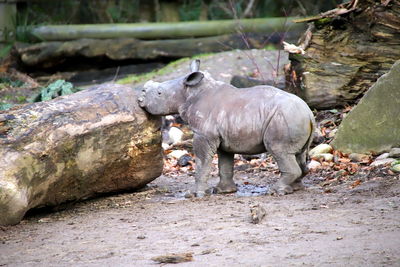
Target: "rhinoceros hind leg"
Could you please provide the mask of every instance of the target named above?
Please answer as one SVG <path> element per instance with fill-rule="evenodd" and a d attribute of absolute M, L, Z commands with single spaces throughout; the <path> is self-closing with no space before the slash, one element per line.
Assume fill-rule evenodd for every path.
<path fill-rule="evenodd" d="M 216 187 L 214 189 L 216 193 L 232 193 L 237 191 L 237 189 L 236 185 L 233 180 L 234 154 L 223 151 L 219 149 L 218 150 L 218 165 L 219 171 L 220 181 Z"/>
<path fill-rule="evenodd" d="M 281 177 L 272 188 L 272 192 L 278 195 L 283 195 L 293 193 L 293 191 L 298 189 L 298 184 L 296 180 L 300 179 L 300 185 L 301 183 L 302 171 L 300 167 L 294 154 L 274 154 L 274 157 L 278 165 L 279 169 L 281 173 Z M 292 188 L 294 184 L 295 188 Z"/>
<path fill-rule="evenodd" d="M 299 166 L 300 166 L 302 173 L 300 177 L 296 179 L 292 186 L 295 192 L 296 191 L 304 189 L 304 185 L 302 183 L 302 178 L 307 174 L 309 170 L 308 169 L 306 159 L 307 161 L 307 151 L 304 151 L 296 155 L 296 159 Z"/>

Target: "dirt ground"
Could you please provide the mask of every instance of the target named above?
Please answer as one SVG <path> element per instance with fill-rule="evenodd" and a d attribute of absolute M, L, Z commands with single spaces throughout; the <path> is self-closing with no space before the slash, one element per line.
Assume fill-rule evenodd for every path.
<path fill-rule="evenodd" d="M 193 171 L 169 172 L 152 182 L 141 191 L 108 196 L 66 205 L 56 210 L 42 210 L 28 215 L 19 225 L 0 228 L 0 266 L 155 266 L 159 264 L 151 258 L 173 253 L 192 253 L 192 261 L 179 264 L 182 266 L 385 266 L 400 266 L 400 183 L 398 175 L 391 175 L 387 169 L 371 169 L 357 173 L 343 181 L 329 180 L 323 170 L 308 174 L 305 179 L 306 190 L 282 197 L 266 195 L 267 188 L 278 178 L 276 166 L 269 166 L 265 169 L 249 164 L 236 167 L 235 180 L 239 187 L 239 193 L 226 195 L 214 195 L 200 199 L 185 199 L 184 195 L 194 184 Z M 250 206 L 256 204 L 265 209 L 265 216 L 258 225 L 251 222 Z M 216 183 L 216 169 L 210 184 Z"/>

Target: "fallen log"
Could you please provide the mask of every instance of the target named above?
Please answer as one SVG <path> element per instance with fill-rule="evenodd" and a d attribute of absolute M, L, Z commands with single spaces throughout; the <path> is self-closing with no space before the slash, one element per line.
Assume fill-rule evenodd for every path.
<path fill-rule="evenodd" d="M 130 87 L 112 84 L 107 84 L 50 101 L 26 105 L 19 108 L 0 113 L 0 225 L 17 224 L 28 210 L 36 207 L 57 205 L 64 202 L 83 199 L 104 193 L 140 188 L 160 175 L 163 163 L 161 149 L 160 120 L 145 113 L 136 103 L 136 92 Z"/>
<path fill-rule="evenodd" d="M 123 38 L 152 39 L 170 39 L 196 37 L 214 36 L 239 32 L 251 32 L 262 33 L 267 35 L 276 32 L 285 32 L 289 29 L 293 30 L 305 28 L 303 24 L 294 24 L 291 17 L 278 17 L 276 18 L 264 18 L 252 19 L 230 20 L 206 21 L 175 22 L 167 23 L 146 23 L 116 24 L 98 24 L 76 25 L 51 25 L 31 27 L 20 27 L 16 29 L 23 35 L 29 36 L 33 39 L 43 41 L 62 41 L 86 38 L 100 39 Z"/>
<path fill-rule="evenodd" d="M 215 52 L 219 52 L 236 49 L 263 48 L 268 41 L 277 41 L 278 44 L 280 39 L 279 33 L 271 38 L 263 34 L 248 34 L 246 37 L 247 45 L 240 34 L 234 34 L 232 35 L 226 35 L 210 37 L 168 40 L 158 40 L 146 41 L 130 38 L 100 40 L 96 39 L 81 39 L 64 42 L 45 42 L 31 45 L 19 43 L 15 46 L 23 63 L 30 66 L 38 65 L 42 67 L 48 67 L 55 66 L 69 57 L 83 57 L 87 58 L 106 57 L 112 60 L 140 59 L 146 60 L 164 57 L 174 58 L 189 57 L 198 54 Z"/>
<path fill-rule="evenodd" d="M 355 103 L 379 77 L 388 71 L 393 64 L 400 56 L 400 1 L 388 1 L 360 0 L 345 4 L 331 12 L 327 12 L 312 19 L 314 23 L 304 35 L 298 47 L 305 49 L 305 54 L 289 54 L 290 66 L 286 69 L 288 90 L 301 96 L 311 107 L 323 109 Z"/>

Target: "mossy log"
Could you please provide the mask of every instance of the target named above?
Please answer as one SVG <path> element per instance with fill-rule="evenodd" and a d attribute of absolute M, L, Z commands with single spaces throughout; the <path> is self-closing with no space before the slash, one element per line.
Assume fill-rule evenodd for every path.
<path fill-rule="evenodd" d="M 30 66 L 50 67 L 58 64 L 69 57 L 84 57 L 89 58 L 102 57 L 106 57 L 112 60 L 139 59 L 146 60 L 164 57 L 174 58 L 189 57 L 198 54 L 204 53 L 219 52 L 236 49 L 261 48 L 265 46 L 266 42 L 280 39 L 279 35 L 273 35 L 273 39 L 261 34 L 248 34 L 246 43 L 240 34 L 234 34 L 211 37 L 168 40 L 158 40 L 146 41 L 130 38 L 100 40 L 96 39 L 82 39 L 64 42 L 45 42 L 31 45 L 20 43 L 15 46 L 23 63 Z"/>
<path fill-rule="evenodd" d="M 151 39 L 169 39 L 199 37 L 212 36 L 235 33 L 239 30 L 243 32 L 250 32 L 263 33 L 267 35 L 276 32 L 286 32 L 288 28 L 292 30 L 305 28 L 303 24 L 293 24 L 292 18 L 278 17 L 276 18 L 246 19 L 236 20 L 200 21 L 162 23 L 147 23 L 117 24 L 98 24 L 76 25 L 51 25 L 32 27 L 20 27 L 17 29 L 20 33 L 41 41 L 62 41 L 86 38 L 101 39 L 124 38 Z"/>
<path fill-rule="evenodd" d="M 318 19 L 314 23 L 304 35 L 300 44 L 306 51 L 305 55 L 295 54 L 290 54 L 291 65 L 287 70 L 287 78 L 288 90 L 302 96 L 311 107 L 323 109 L 355 103 L 374 82 L 383 74 L 387 72 L 396 60 L 400 58 L 400 1 L 388 1 L 360 0 L 352 2 L 351 12 L 336 16 Z"/>
<path fill-rule="evenodd" d="M 26 105 L 19 108 L 0 113 L 0 225 L 17 224 L 29 209 L 44 206 L 53 206 L 65 202 L 88 198 L 103 193 L 140 188 L 160 175 L 163 163 L 161 145 L 160 120 L 147 114 L 137 104 L 135 90 L 126 86 L 110 84 L 100 86 L 49 101 Z"/>

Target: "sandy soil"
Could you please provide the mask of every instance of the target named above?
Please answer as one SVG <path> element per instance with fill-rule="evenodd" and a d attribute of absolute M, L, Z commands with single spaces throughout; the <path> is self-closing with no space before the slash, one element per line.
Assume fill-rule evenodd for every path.
<path fill-rule="evenodd" d="M 266 195 L 267 188 L 277 179 L 276 168 L 263 169 L 250 166 L 236 167 L 236 181 L 240 189 L 238 193 L 227 195 L 214 195 L 200 199 L 186 199 L 182 196 L 194 183 L 193 173 L 169 173 L 157 179 L 141 191 L 109 196 L 66 205 L 56 210 L 43 210 L 32 213 L 19 225 L 0 228 L 0 266 L 157 266 L 153 257 L 174 253 L 193 253 L 193 261 L 180 263 L 181 266 L 372 266 L 400 266 L 400 185 L 399 176 L 388 174 L 387 170 L 381 169 L 355 174 L 347 180 L 337 183 L 328 183 L 322 172 L 311 173 L 305 178 L 306 190 L 282 197 Z M 266 215 L 259 224 L 251 223 L 250 206 L 257 204 L 265 209 Z M 353 183 L 361 178 L 362 182 Z M 211 184 L 217 181 L 213 178 Z"/>

